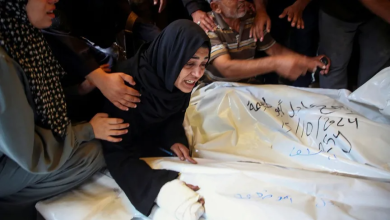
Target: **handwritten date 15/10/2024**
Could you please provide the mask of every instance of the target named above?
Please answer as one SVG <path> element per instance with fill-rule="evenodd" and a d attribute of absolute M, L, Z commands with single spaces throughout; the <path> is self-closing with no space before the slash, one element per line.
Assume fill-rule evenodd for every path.
<path fill-rule="evenodd" d="M 318 144 L 318 149 L 321 151 L 325 151 L 329 153 L 333 148 L 330 144 L 333 143 L 333 146 L 336 146 L 336 141 L 341 138 L 344 142 L 348 143 L 348 146 L 340 145 L 340 147 L 344 153 L 349 153 L 352 149 L 352 144 L 343 133 L 339 130 L 335 133 L 330 134 L 328 128 L 335 124 L 337 128 L 341 128 L 346 125 L 355 124 L 357 130 L 359 128 L 358 119 L 356 118 L 346 118 L 340 117 L 337 121 L 333 120 L 325 116 L 340 110 L 344 110 L 348 112 L 345 114 L 355 114 L 347 108 L 343 106 L 337 106 L 315 105 L 314 104 L 306 105 L 301 101 L 300 106 L 293 107 L 292 102 L 289 102 L 290 109 L 288 111 L 288 115 L 290 118 L 297 117 L 297 113 L 304 109 L 319 109 L 320 116 L 319 117 L 317 123 L 313 122 L 306 122 L 299 117 L 297 126 L 295 130 L 295 135 L 299 132 L 302 138 L 305 133 L 307 137 L 314 136 L 317 141 L 320 130 L 329 134 L 325 134 L 321 141 Z M 262 97 L 262 101 L 259 101 L 255 103 L 248 101 L 247 106 L 250 111 L 257 111 L 261 110 L 265 111 L 269 109 L 273 109 L 277 117 L 282 117 L 286 115 L 283 109 L 282 105 L 283 101 L 279 99 L 277 106 L 274 108 L 268 103 L 264 97 Z M 289 127 L 289 122 L 282 121 L 282 128 L 288 133 L 293 129 Z"/>

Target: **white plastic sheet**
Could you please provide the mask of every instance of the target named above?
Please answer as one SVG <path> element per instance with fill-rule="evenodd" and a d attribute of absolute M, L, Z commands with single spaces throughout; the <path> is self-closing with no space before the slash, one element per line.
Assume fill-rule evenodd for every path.
<path fill-rule="evenodd" d="M 291 219 L 388 219 L 390 212 L 390 119 L 383 115 L 387 99 L 374 99 L 355 98 L 364 96 L 359 90 L 352 94 L 345 90 L 299 89 L 283 86 L 251 86 L 233 83 L 215 83 L 205 87 L 200 87 L 194 92 L 186 116 L 185 127 L 194 155 L 205 159 L 198 159 L 199 165 L 193 165 L 173 159 L 146 159 L 153 169 L 171 169 L 181 172 L 183 180 L 201 187 L 200 193 L 206 200 L 206 220 L 231 220 Z M 149 219 L 135 210 L 113 179 L 106 175 L 98 174 L 89 182 L 70 192 L 37 204 L 37 209 L 48 220 L 88 220 L 113 219 L 117 220 L 140 219 Z M 168 220 L 175 219 L 156 206 L 150 218 L 156 220 Z M 387 87 L 376 86 L 362 92 L 376 94 L 377 90 L 389 91 Z M 375 82 L 389 80 L 381 75 Z"/>
<path fill-rule="evenodd" d="M 290 219 L 387 219 L 390 214 L 390 184 L 380 182 L 306 171 L 290 170 L 268 165 L 237 162 L 222 162 L 203 159 L 199 159 L 199 165 L 194 165 L 173 159 L 148 159 L 147 161 L 154 169 L 171 169 L 181 172 L 182 179 L 189 183 L 199 185 L 201 189 L 199 193 L 205 198 L 206 220 L 232 220 L 243 219 L 247 220 Z M 132 215 L 140 219 L 149 219 L 134 211 L 119 188 L 109 177 L 103 175 L 97 177 L 93 183 L 85 184 L 82 188 L 44 202 L 38 203 L 37 208 L 47 220 L 93 220 L 102 219 L 129 220 Z M 155 220 L 176 220 L 156 206 L 150 217 Z"/>
<path fill-rule="evenodd" d="M 376 107 L 385 115 L 390 119 L 390 66 L 377 73 L 375 77 L 374 77 L 358 89 L 348 97 L 351 100 L 364 104 Z"/>
<path fill-rule="evenodd" d="M 244 84 L 228 83 L 215 83 L 199 89 L 193 94 L 187 113 L 187 128 L 195 150 L 194 155 L 198 157 L 222 160 L 228 160 L 255 161 L 279 165 L 286 167 L 331 172 L 390 180 L 390 125 L 374 122 L 326 95 L 319 94 L 316 92 L 340 92 L 332 90 L 303 90 L 285 86 L 249 86 Z M 371 110 L 366 110 L 370 115 L 375 113 Z"/>

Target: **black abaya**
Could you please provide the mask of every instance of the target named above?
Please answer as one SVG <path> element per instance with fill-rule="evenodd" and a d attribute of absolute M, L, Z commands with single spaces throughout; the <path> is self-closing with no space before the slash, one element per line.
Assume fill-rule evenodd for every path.
<path fill-rule="evenodd" d="M 137 210 L 145 215 L 149 215 L 159 192 L 164 184 L 177 178 L 178 172 L 167 170 L 153 170 L 143 161 L 138 158 L 143 157 L 168 156 L 158 149 L 163 148 L 169 151 L 173 144 L 180 143 L 188 147 L 188 142 L 182 125 L 186 109 L 189 103 L 190 93 L 184 93 L 177 89 L 174 84 L 182 69 L 200 47 L 206 46 L 210 49 L 209 38 L 199 26 L 188 20 L 179 20 L 170 24 L 151 44 L 142 46 L 134 58 L 117 65 L 114 69 L 132 76 L 136 82 L 135 88 L 142 94 L 141 101 L 136 108 L 125 111 L 120 110 L 107 100 L 105 110 L 111 117 L 122 118 L 126 123 L 130 123 L 129 132 L 122 136 L 122 141 L 118 143 L 104 142 L 104 152 L 107 166 L 111 174 L 130 200 Z"/>

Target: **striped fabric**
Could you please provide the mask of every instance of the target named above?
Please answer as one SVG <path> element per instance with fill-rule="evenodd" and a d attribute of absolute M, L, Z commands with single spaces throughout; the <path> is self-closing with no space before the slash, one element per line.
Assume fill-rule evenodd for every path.
<path fill-rule="evenodd" d="M 208 35 L 211 41 L 212 48 L 211 53 L 210 64 L 207 69 L 205 76 L 206 77 L 205 81 L 209 82 L 212 81 L 243 81 L 238 79 L 225 79 L 213 65 L 213 60 L 220 56 L 225 54 L 229 54 L 232 59 L 241 59 L 245 60 L 254 58 L 256 50 L 260 51 L 264 51 L 268 49 L 274 45 L 275 41 L 268 32 L 264 31 L 264 38 L 262 42 L 259 41 L 255 42 L 253 38 L 249 38 L 250 30 L 254 19 L 254 15 L 247 14 L 242 20 L 240 27 L 239 32 L 234 31 L 233 29 L 229 27 L 219 14 L 213 13 L 210 14 L 214 17 L 214 21 L 217 26 L 216 30 L 212 32 L 208 32 Z"/>

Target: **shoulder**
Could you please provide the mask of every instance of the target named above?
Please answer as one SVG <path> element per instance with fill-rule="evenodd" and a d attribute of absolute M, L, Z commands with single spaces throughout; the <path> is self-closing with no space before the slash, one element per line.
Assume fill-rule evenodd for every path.
<path fill-rule="evenodd" d="M 1 70 L 0 73 L 6 73 L 10 71 L 11 69 L 14 71 L 22 71 L 22 70 L 18 63 L 15 61 L 10 57 L 2 46 L 0 46 L 0 61 L 1 65 L 0 66 Z"/>

